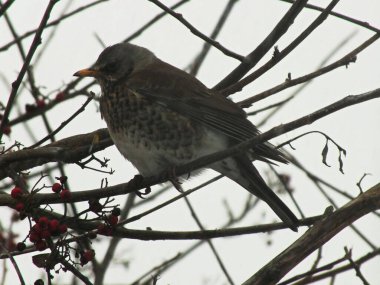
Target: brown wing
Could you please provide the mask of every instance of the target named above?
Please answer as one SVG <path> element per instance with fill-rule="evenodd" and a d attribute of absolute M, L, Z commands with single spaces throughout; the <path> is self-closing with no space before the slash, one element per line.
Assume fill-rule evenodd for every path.
<path fill-rule="evenodd" d="M 148 66 L 142 70 L 133 72 L 127 82 L 128 88 L 144 96 L 148 99 L 153 100 L 160 104 L 193 120 L 224 134 L 237 142 L 245 141 L 259 134 L 258 130 L 246 117 L 246 113 L 238 106 L 228 99 L 210 90 L 202 83 L 194 77 L 181 70 L 162 61 L 158 61 Z M 260 157 L 256 158 L 265 157 L 282 162 L 286 162 L 281 152 L 277 151 L 271 144 L 266 143 L 259 146 L 255 147 L 255 154 Z"/>
<path fill-rule="evenodd" d="M 161 61 L 160 62 L 152 64 L 145 69 L 133 73 L 128 80 L 128 88 L 158 103 L 166 106 L 174 111 L 219 131 L 236 140 L 242 141 L 258 134 L 256 127 L 247 119 L 244 111 L 235 104 L 229 100 L 212 92 L 196 78 L 177 68 Z"/>

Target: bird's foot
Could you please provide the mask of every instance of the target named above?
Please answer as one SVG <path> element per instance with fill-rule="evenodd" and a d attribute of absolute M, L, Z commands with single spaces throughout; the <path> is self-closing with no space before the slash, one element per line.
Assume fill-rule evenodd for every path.
<path fill-rule="evenodd" d="M 168 180 L 169 180 L 178 191 L 182 193 L 183 191 L 180 180 L 178 178 L 176 174 L 176 168 L 174 167 L 170 167 L 167 171 Z"/>
<path fill-rule="evenodd" d="M 144 199 L 147 197 L 144 197 L 151 193 L 151 189 L 152 188 L 148 187 L 143 190 L 136 190 L 135 193 L 139 198 Z"/>
<path fill-rule="evenodd" d="M 133 179 L 129 182 L 131 186 L 131 187 L 135 187 L 137 188 L 141 187 L 143 180 L 144 179 L 142 175 L 138 174 L 139 175 L 135 175 Z M 143 190 L 136 190 L 135 193 L 137 196 L 143 199 L 145 199 L 145 196 L 149 194 L 151 192 L 151 188 L 149 187 L 148 187 Z"/>

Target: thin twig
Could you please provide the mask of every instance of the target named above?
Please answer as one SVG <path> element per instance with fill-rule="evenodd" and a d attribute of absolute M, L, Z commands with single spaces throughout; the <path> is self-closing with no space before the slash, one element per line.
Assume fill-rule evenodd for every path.
<path fill-rule="evenodd" d="M 125 225 L 125 224 L 133 222 L 142 218 L 166 206 L 171 204 L 176 201 L 182 199 L 182 198 L 191 194 L 196 191 L 201 189 L 210 184 L 222 178 L 223 176 L 224 175 L 219 175 L 207 181 L 192 189 L 187 190 L 173 198 L 166 201 L 152 208 L 141 213 L 126 219 L 122 220 L 117 224 L 120 225 Z"/>
<path fill-rule="evenodd" d="M 355 19 L 346 15 L 332 11 L 330 13 L 331 15 L 336 17 L 342 19 L 360 26 L 373 31 L 377 33 L 380 33 L 380 29 L 377 28 L 369 24 L 368 22 Z M 317 5 L 308 4 L 304 7 L 322 12 L 324 9 L 324 8 L 316 6 Z M 281 1 L 290 3 L 294 3 L 294 0 L 279 0 Z"/>
<path fill-rule="evenodd" d="M 307 280 L 300 280 L 299 282 L 293 283 L 291 284 L 296 285 L 304 285 L 314 283 L 316 282 L 324 279 L 333 277 L 339 274 L 349 270 L 353 269 L 353 265 L 349 263 L 349 264 L 339 267 L 318 275 L 313 276 Z M 355 264 L 360 265 L 380 255 L 380 248 L 378 248 L 370 252 L 355 260 Z M 324 266 L 322 266 L 320 271 L 324 270 Z M 344 260 L 347 260 L 346 256 Z M 288 284 L 290 283 L 285 283 Z"/>
<path fill-rule="evenodd" d="M 84 111 L 86 107 L 92 100 L 94 95 L 92 97 L 88 97 L 87 99 L 79 109 L 72 115 L 66 120 L 61 123 L 60 126 L 46 136 L 42 139 L 34 144 L 24 149 L 32 149 L 37 147 L 38 146 L 39 146 L 48 140 L 53 136 L 57 134 L 60 131 L 76 117 L 82 112 Z"/>
<path fill-rule="evenodd" d="M 255 71 L 238 82 L 233 84 L 228 87 L 223 89 L 221 92 L 223 95 L 228 96 L 241 90 L 245 86 L 258 78 L 278 63 L 284 58 L 292 51 L 302 42 L 319 26 L 325 21 L 329 14 L 332 9 L 338 4 L 339 0 L 332 0 L 326 8 L 306 29 L 284 49 L 282 51 L 278 51 L 268 62 Z"/>
<path fill-rule="evenodd" d="M 12 254 L 5 248 L 1 242 L 0 243 L 0 247 L 2 248 L 2 252 L 5 252 L 5 254 L 10 260 L 12 264 L 15 269 L 17 275 L 21 284 L 21 285 L 25 285 L 26 284 L 24 280 L 21 272 Z"/>
<path fill-rule="evenodd" d="M 210 39 L 215 40 L 219 34 L 226 21 L 232 10 L 235 5 L 239 0 L 229 0 L 226 5 L 221 16 L 220 17 L 213 31 L 210 36 Z M 210 50 L 211 46 L 207 41 L 203 45 L 202 49 L 198 55 L 194 59 L 190 69 L 189 73 L 195 76 L 198 72 L 200 67 L 207 55 Z"/>
<path fill-rule="evenodd" d="M 61 16 L 61 17 L 46 24 L 45 28 L 47 28 L 55 26 L 59 24 L 64 20 L 73 16 L 85 10 L 103 2 L 110 1 L 108 0 L 97 0 L 97 1 L 89 3 L 89 4 L 82 6 L 76 9 L 71 12 Z M 34 29 L 24 33 L 24 34 L 19 36 L 18 38 L 13 40 L 6 44 L 1 47 L 0 48 L 0 52 L 9 49 L 11 46 L 36 33 L 38 29 Z"/>
<path fill-rule="evenodd" d="M 215 246 L 211 240 L 210 239 L 206 239 L 206 241 L 210 248 L 213 254 L 216 259 L 218 264 L 227 280 L 229 284 L 233 285 L 235 284 L 232 279 L 232 278 L 220 256 Z M 195 222 L 200 230 L 200 231 L 204 232 L 206 230 L 205 229 L 189 199 L 187 196 L 184 196 L 184 199 L 189 210 Z M 181 189 L 177 189 L 182 193 L 184 192 L 182 188 L 179 188 Z"/>
<path fill-rule="evenodd" d="M 250 54 L 246 56 L 244 61 L 215 86 L 212 88 L 215 90 L 222 90 L 235 83 L 251 70 L 262 58 L 279 39 L 283 36 L 307 3 L 307 0 L 296 0 L 290 8 L 269 34 Z"/>
<path fill-rule="evenodd" d="M 45 11 L 39 26 L 37 30 L 34 38 L 27 54 L 23 65 L 16 79 L 12 84 L 12 90 L 9 96 L 7 104 L 3 114 L 3 118 L 0 124 L 0 142 L 3 134 L 2 130 L 6 125 L 6 124 L 15 99 L 17 94 L 18 89 L 21 83 L 24 76 L 28 69 L 33 56 L 38 46 L 41 42 L 41 36 L 45 28 L 47 22 L 49 18 L 51 12 L 54 6 L 59 0 L 50 0 Z"/>
<path fill-rule="evenodd" d="M 356 276 L 361 280 L 364 285 L 370 285 L 369 283 L 366 279 L 362 273 L 360 269 L 360 265 L 356 263 L 355 262 L 352 258 L 352 252 L 350 249 L 349 251 L 347 247 L 344 247 L 344 249 L 346 253 L 347 258 L 349 261 L 352 267 L 355 271 L 356 272 Z"/>
<path fill-rule="evenodd" d="M 376 34 L 349 53 L 340 59 L 331 64 L 328 65 L 308 74 L 294 79 L 287 79 L 285 82 L 249 98 L 239 102 L 239 105 L 244 108 L 250 106 L 257 101 L 261 100 L 290 87 L 309 81 L 333 70 L 343 66 L 347 67 L 351 63 L 356 62 L 356 56 L 366 48 L 372 44 L 380 38 L 380 34 Z"/>
<path fill-rule="evenodd" d="M 163 12 L 157 15 L 150 20 L 131 35 L 122 41 L 125 42 L 129 42 L 141 35 L 142 33 L 159 20 L 168 14 L 169 13 Z M 172 10 L 174 10 L 178 8 L 184 4 L 190 1 L 191 0 L 181 0 L 169 8 Z"/>
<path fill-rule="evenodd" d="M 346 44 L 353 36 L 355 32 L 352 32 L 347 36 L 339 43 L 337 45 L 320 63 L 318 67 L 318 69 L 322 68 L 342 47 L 346 45 Z M 313 80 L 309 80 L 303 84 L 294 91 L 285 99 L 285 103 L 289 102 L 294 99 L 297 95 L 302 94 L 301 91 L 302 91 L 313 82 Z M 265 124 L 269 119 L 273 117 L 275 113 L 279 112 L 286 104 L 282 104 L 265 116 L 260 122 L 256 124 L 257 128 Z"/>
<path fill-rule="evenodd" d="M 201 32 L 192 25 L 180 14 L 173 11 L 173 10 L 166 6 L 164 4 L 157 0 L 147 0 L 153 3 L 172 16 L 182 23 L 185 26 L 195 35 L 207 42 L 219 50 L 223 53 L 228 56 L 236 59 L 240 61 L 244 61 L 244 57 L 228 49 L 223 46 L 218 42 L 214 40 L 213 40 Z"/>

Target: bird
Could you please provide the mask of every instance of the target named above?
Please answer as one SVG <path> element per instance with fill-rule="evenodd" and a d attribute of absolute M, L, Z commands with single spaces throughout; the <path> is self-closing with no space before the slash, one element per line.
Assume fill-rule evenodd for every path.
<path fill-rule="evenodd" d="M 223 96 L 217 91 L 210 89 L 194 76 L 172 65 L 161 60 L 152 52 L 146 48 L 129 43 L 118 43 L 107 47 L 102 51 L 92 67 L 78 70 L 73 76 L 95 78 L 101 88 L 100 103 L 100 112 L 107 125 L 110 136 L 120 153 L 135 166 L 143 177 L 155 175 L 213 153 L 227 149 L 261 134 L 255 125 L 249 120 L 244 110 L 231 100 Z M 231 156 L 206 166 L 222 174 L 235 182 L 266 203 L 290 229 L 296 232 L 300 221 L 266 183 L 251 161 L 256 160 L 272 163 L 278 162 L 287 163 L 287 158 L 268 141 L 255 146 L 251 149 Z"/>

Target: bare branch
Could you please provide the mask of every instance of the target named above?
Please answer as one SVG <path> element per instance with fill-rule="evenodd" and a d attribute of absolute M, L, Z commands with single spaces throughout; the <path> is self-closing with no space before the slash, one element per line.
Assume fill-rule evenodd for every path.
<path fill-rule="evenodd" d="M 263 41 L 260 45 L 255 48 L 256 49 L 246 56 L 244 61 L 227 76 L 215 86 L 212 88 L 215 90 L 222 90 L 235 83 L 245 75 L 249 70 L 253 68 L 279 39 L 285 34 L 288 29 L 293 23 L 295 19 L 302 10 L 306 4 L 308 0 L 296 0 L 293 4 L 289 10 L 277 24 L 271 32 Z"/>
<path fill-rule="evenodd" d="M 273 56 L 271 60 L 249 75 L 237 83 L 233 82 L 228 81 L 230 86 L 225 88 L 221 91 L 223 95 L 227 96 L 239 91 L 248 83 L 252 82 L 274 66 L 284 58 L 300 44 L 304 40 L 320 25 L 325 21 L 331 11 L 340 0 L 333 0 L 319 16 L 291 43 L 284 49 L 280 52 L 278 52 Z M 226 86 L 226 84 L 220 85 L 219 83 L 215 89 L 221 90 L 222 86 Z M 297 4 L 295 2 L 293 5 Z M 226 80 L 225 78 L 222 82 Z M 243 75 L 247 73 L 245 72 Z M 231 85 L 232 83 L 236 83 Z"/>
<path fill-rule="evenodd" d="M 3 133 L 2 131 L 6 125 L 8 120 L 9 115 L 15 99 L 19 87 L 25 74 L 28 69 L 33 56 L 38 46 L 41 42 L 41 36 L 43 31 L 50 16 L 50 14 L 54 6 L 59 0 L 50 0 L 36 33 L 29 50 L 27 54 L 23 65 L 18 75 L 16 80 L 12 84 L 12 90 L 9 96 L 8 100 L 3 116 L 3 118 L 0 124 L 0 142 L 2 137 Z"/>
<path fill-rule="evenodd" d="M 380 208 L 380 183 L 373 187 L 333 213 L 314 224 L 306 233 L 290 246 L 267 264 L 251 277 L 243 283 L 243 285 L 258 284 L 276 284 L 282 277 L 310 254 L 327 242 L 345 228 L 358 219 L 371 212 Z"/>
<path fill-rule="evenodd" d="M 156 5 L 178 20 L 185 26 L 194 34 L 205 41 L 213 46 L 218 49 L 226 55 L 236 59 L 240 61 L 244 61 L 244 57 L 234 52 L 229 50 L 223 46 L 218 42 L 208 37 L 193 26 L 180 14 L 175 12 L 168 7 L 164 5 L 164 4 L 157 0 L 148 0 Z"/>

